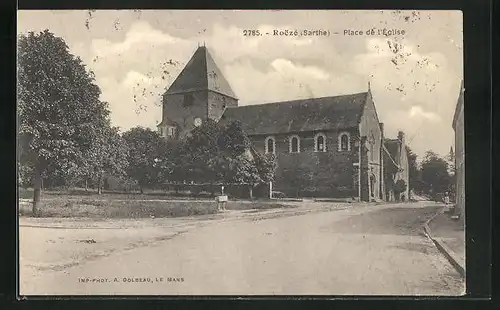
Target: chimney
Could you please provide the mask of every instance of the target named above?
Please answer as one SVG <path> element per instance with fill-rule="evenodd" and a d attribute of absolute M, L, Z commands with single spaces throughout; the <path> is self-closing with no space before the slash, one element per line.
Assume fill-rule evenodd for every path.
<path fill-rule="evenodd" d="M 398 131 L 398 139 L 403 143 L 401 144 L 405 145 L 405 135 L 403 131 Z"/>
<path fill-rule="evenodd" d="M 384 123 L 379 123 L 379 125 L 380 127 L 382 140 L 384 140 Z"/>

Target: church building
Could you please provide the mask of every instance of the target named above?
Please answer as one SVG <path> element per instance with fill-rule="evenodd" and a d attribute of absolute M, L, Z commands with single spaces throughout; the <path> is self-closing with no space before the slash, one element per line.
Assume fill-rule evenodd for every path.
<path fill-rule="evenodd" d="M 276 177 L 273 186 L 274 190 L 283 192 L 289 197 L 320 197 L 353 198 L 365 201 L 385 200 L 387 195 L 384 185 L 384 153 L 385 155 L 383 126 L 380 122 L 370 88 L 366 92 L 336 96 L 239 106 L 238 99 L 205 46 L 200 46 L 185 67 L 163 96 L 163 120 L 158 126 L 159 133 L 167 139 L 179 139 L 209 118 L 224 125 L 234 121 L 240 121 L 245 132 L 253 142 L 254 148 L 262 153 L 272 153 L 276 155 L 277 163 Z"/>

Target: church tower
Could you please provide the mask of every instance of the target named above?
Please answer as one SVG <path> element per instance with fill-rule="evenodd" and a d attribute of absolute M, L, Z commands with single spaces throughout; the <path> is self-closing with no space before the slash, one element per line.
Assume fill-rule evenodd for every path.
<path fill-rule="evenodd" d="M 216 121 L 219 121 L 226 108 L 238 106 L 238 100 L 235 95 L 230 86 L 205 46 L 200 46 L 196 51 L 179 75 L 163 95 L 163 116 L 162 121 L 158 126 L 159 133 L 166 138 L 181 138 L 195 127 L 199 126 L 209 118 Z"/>

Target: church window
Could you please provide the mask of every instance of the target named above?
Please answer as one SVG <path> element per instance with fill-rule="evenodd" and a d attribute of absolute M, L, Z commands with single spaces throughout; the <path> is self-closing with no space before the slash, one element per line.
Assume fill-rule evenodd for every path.
<path fill-rule="evenodd" d="M 318 133 L 315 137 L 315 152 L 326 152 L 326 136 L 322 133 Z"/>
<path fill-rule="evenodd" d="M 339 134 L 339 151 L 349 151 L 350 149 L 350 137 L 348 133 L 346 132 Z"/>
<path fill-rule="evenodd" d="M 374 161 L 374 151 L 375 139 L 373 135 L 373 133 L 371 133 L 369 142 L 370 146 L 370 161 Z"/>
<path fill-rule="evenodd" d="M 267 137 L 265 141 L 265 153 L 268 154 L 268 153 L 275 154 L 275 141 L 274 137 Z"/>
<path fill-rule="evenodd" d="M 373 161 L 374 159 L 374 143 L 370 141 L 370 160 Z"/>
<path fill-rule="evenodd" d="M 296 135 L 292 136 L 291 136 L 289 140 L 289 145 L 290 153 L 299 153 L 300 151 L 300 140 L 298 136 Z"/>

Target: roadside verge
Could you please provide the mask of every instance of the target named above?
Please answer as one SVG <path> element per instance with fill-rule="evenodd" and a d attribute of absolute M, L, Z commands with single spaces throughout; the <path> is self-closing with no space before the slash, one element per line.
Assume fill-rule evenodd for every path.
<path fill-rule="evenodd" d="M 461 277 L 465 278 L 465 258 L 463 258 L 457 253 L 449 247 L 446 243 L 445 239 L 438 236 L 431 231 L 430 224 L 434 221 L 439 217 L 448 216 L 443 212 L 447 209 L 444 205 L 435 215 L 425 222 L 424 226 L 423 226 L 425 234 L 435 245 L 437 249 L 441 252 L 461 276 Z M 448 220 L 452 221 L 451 219 Z"/>

